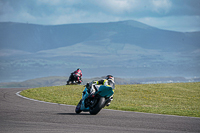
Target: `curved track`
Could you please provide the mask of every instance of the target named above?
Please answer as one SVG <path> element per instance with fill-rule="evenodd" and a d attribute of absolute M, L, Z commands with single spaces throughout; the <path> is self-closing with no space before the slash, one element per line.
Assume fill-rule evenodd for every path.
<path fill-rule="evenodd" d="M 69 132 L 94 133 L 103 133 L 107 132 L 120 133 L 124 132 L 149 133 L 181 133 L 196 132 L 200 132 L 200 118 L 161 115 L 141 113 L 106 110 L 103 109 L 98 115 L 89 115 L 89 113 L 84 112 L 78 115 L 74 113 L 75 106 L 67 106 L 56 104 L 51 104 L 33 101 L 25 99 L 16 95 L 17 92 L 24 89 L 16 88 L 6 89 L 0 88 L 0 133 L 44 133 L 64 133 Z"/>

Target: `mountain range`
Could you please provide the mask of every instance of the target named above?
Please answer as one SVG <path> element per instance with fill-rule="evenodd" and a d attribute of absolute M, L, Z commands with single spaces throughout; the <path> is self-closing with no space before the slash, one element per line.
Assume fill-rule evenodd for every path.
<path fill-rule="evenodd" d="M 122 78 L 161 77 L 175 76 L 184 77 L 199 77 L 200 73 L 200 32 L 178 32 L 159 29 L 133 20 L 126 20 L 128 21 L 123 21 L 104 23 L 85 23 L 75 24 L 53 25 L 41 25 L 25 23 L 5 22 L 0 22 L 0 82 L 17 81 L 21 81 L 35 78 L 51 76 L 69 76 L 71 72 L 72 72 L 78 68 L 81 68 L 83 72 L 83 77 L 87 78 L 99 76 L 100 77 L 109 74 Z"/>

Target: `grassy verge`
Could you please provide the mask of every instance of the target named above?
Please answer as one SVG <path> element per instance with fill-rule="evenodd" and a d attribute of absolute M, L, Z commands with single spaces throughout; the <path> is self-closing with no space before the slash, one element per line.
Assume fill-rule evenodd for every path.
<path fill-rule="evenodd" d="M 180 83 L 158 84 L 149 84 L 127 85 L 116 85 L 116 91 L 115 89 L 114 99 L 109 107 L 105 107 L 110 109 L 130 111 L 143 112 L 161 114 L 177 115 L 184 116 L 200 117 L 200 82 L 196 82 L 194 83 Z M 35 88 L 22 91 L 21 95 L 31 98 L 44 101 L 63 104 L 74 105 L 78 103 L 81 98 L 84 87 L 81 85 L 71 85 L 67 86 L 57 86 L 47 87 Z"/>

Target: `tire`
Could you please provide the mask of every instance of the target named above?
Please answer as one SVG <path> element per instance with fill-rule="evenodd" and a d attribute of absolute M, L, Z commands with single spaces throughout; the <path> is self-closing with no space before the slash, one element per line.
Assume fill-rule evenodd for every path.
<path fill-rule="evenodd" d="M 70 85 L 71 83 L 71 81 L 67 81 L 67 85 Z"/>
<path fill-rule="evenodd" d="M 100 97 L 98 103 L 93 107 L 95 108 L 90 109 L 90 113 L 91 115 L 95 115 L 104 107 L 105 103 L 105 98 L 104 97 Z"/>
<path fill-rule="evenodd" d="M 76 114 L 79 114 L 83 111 L 79 108 L 81 108 L 81 104 L 82 100 L 80 100 L 80 101 L 76 107 L 75 110 Z"/>

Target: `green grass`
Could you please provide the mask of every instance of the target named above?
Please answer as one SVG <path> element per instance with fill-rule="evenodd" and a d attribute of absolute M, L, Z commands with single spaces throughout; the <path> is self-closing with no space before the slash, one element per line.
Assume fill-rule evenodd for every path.
<path fill-rule="evenodd" d="M 164 114 L 184 116 L 200 117 L 200 82 L 196 82 L 192 83 L 179 83 L 157 84 L 149 84 L 127 85 L 116 85 L 116 91 L 115 89 L 114 99 L 109 107 L 105 107 L 108 109 L 123 110 L 127 111 L 144 112 L 149 113 Z M 63 104 L 74 105 L 78 103 L 81 98 L 83 89 L 84 89 L 83 85 L 71 85 L 67 86 L 59 86 L 45 87 L 29 89 L 22 91 L 20 94 L 27 97 L 39 100 L 44 101 Z"/>

